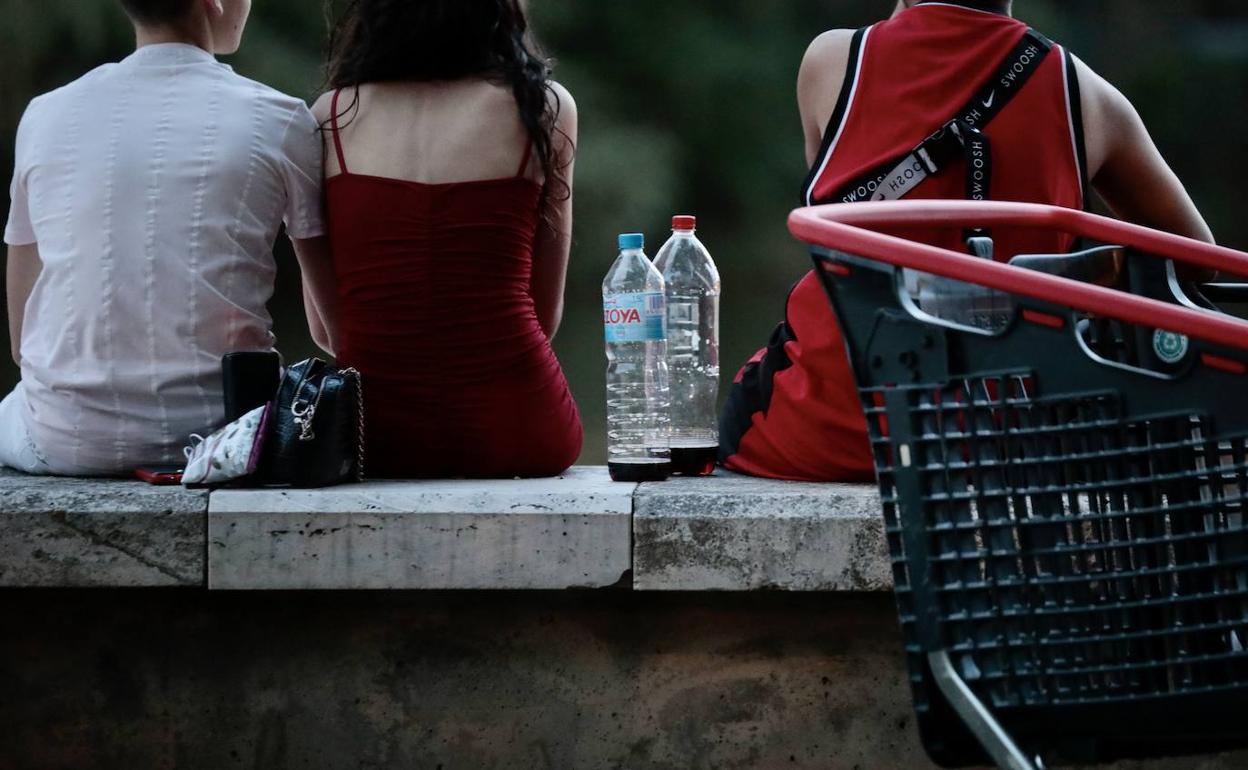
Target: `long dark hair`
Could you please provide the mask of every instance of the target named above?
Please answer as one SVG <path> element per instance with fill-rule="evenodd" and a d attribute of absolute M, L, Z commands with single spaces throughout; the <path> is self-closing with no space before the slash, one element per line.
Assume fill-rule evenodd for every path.
<path fill-rule="evenodd" d="M 326 0 L 326 14 L 332 20 L 326 76 L 327 89 L 354 88 L 353 100 L 340 108 L 339 118 L 358 109 L 358 85 L 371 82 L 416 81 L 445 81 L 477 76 L 509 85 L 545 176 L 543 199 L 566 199 L 570 192 L 554 143 L 560 106 L 551 89 L 552 66 L 531 35 L 520 0 L 350 0 L 337 21 L 332 23 L 335 0 Z"/>

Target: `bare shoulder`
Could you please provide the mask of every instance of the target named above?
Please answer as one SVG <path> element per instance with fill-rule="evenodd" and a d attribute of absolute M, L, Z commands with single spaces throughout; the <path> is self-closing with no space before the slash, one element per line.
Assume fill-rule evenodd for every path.
<path fill-rule="evenodd" d="M 555 128 L 556 148 L 562 158 L 569 159 L 575 155 L 578 138 L 578 109 L 575 101 L 570 92 L 561 84 L 552 80 L 547 91 L 548 101 L 555 116 Z"/>
<path fill-rule="evenodd" d="M 833 29 L 825 32 L 816 37 L 809 45 L 803 59 L 803 63 L 820 64 L 830 64 L 847 57 L 856 30 L 850 29 Z"/>
<path fill-rule="evenodd" d="M 343 120 L 345 114 L 358 108 L 364 97 L 364 93 L 371 88 L 367 83 L 359 86 L 327 91 L 319 96 L 312 105 L 311 111 L 318 123 L 324 123 L 330 119 L 333 108 L 334 94 L 341 91 L 337 107 L 339 120 Z"/>
<path fill-rule="evenodd" d="M 322 94 L 316 99 L 311 108 L 312 113 L 318 122 L 322 123 L 330 117 L 330 111 L 333 94 L 333 91 Z"/>
<path fill-rule="evenodd" d="M 835 29 L 823 33 L 814 39 L 808 47 L 803 58 L 799 75 L 799 90 L 803 84 L 826 83 L 830 81 L 838 82 L 843 81 L 855 31 L 848 29 Z"/>
<path fill-rule="evenodd" d="M 835 29 L 823 33 L 812 41 L 805 52 L 797 78 L 797 95 L 799 108 L 808 143 L 808 156 L 811 150 L 810 144 L 815 141 L 832 112 L 847 75 L 850 53 L 856 31 L 848 29 Z"/>
<path fill-rule="evenodd" d="M 1080 86 L 1081 101 L 1085 116 L 1085 123 L 1088 130 L 1101 129 L 1111 129 L 1138 119 L 1138 113 L 1130 101 L 1120 90 L 1077 57 L 1072 55 Z"/>
<path fill-rule="evenodd" d="M 560 82 L 549 80 L 548 99 L 555 113 L 557 123 L 563 126 L 576 126 L 578 114 L 576 103 L 571 93 Z"/>
<path fill-rule="evenodd" d="M 1120 90 L 1077 57 L 1072 55 L 1078 77 L 1090 176 L 1095 178 L 1108 159 L 1124 146 L 1141 141 L 1146 132 L 1138 112 L 1131 102 Z"/>

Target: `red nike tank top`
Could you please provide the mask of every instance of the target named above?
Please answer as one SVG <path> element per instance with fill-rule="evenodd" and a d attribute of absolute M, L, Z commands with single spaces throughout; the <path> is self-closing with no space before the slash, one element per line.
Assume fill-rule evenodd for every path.
<path fill-rule="evenodd" d="M 854 35 L 845 83 L 802 194 L 803 205 L 829 203 L 840 189 L 875 168 L 899 159 L 955 115 L 995 73 L 1029 29 L 1026 24 L 1006 16 L 950 2 L 924 2 Z M 820 283 L 812 271 L 795 286 L 787 301 L 786 319 L 769 344 L 740 371 L 721 420 L 721 461 L 730 469 L 757 476 L 801 480 L 870 480 L 874 473 L 865 422 L 841 334 Z M 1073 61 L 1064 48 L 1056 45 L 1029 81 L 984 130 L 993 144 L 992 198 L 1083 208 L 1086 186 L 1082 118 Z M 1002 230 L 994 233 L 996 258 L 1004 261 L 1018 253 L 1059 253 L 1069 251 L 1072 239 L 1060 235 Z M 965 162 L 959 159 L 916 187 L 905 199 L 958 199 L 966 197 Z M 906 231 L 905 237 L 964 252 L 959 231 Z"/>

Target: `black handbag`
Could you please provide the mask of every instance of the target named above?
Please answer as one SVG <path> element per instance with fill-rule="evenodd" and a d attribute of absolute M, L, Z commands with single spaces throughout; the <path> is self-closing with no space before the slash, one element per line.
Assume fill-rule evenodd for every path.
<path fill-rule="evenodd" d="M 364 478 L 364 414 L 360 373 L 353 368 L 338 369 L 317 358 L 311 358 L 290 366 L 283 376 L 273 405 L 272 422 L 260 466 L 260 481 L 265 484 L 286 485 L 306 488 L 327 486 Z"/>

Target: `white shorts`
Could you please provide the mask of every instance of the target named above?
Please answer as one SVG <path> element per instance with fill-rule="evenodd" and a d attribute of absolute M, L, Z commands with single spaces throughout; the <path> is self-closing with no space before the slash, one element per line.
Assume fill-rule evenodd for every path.
<path fill-rule="evenodd" d="M 58 472 L 53 470 L 31 439 L 23 414 L 26 408 L 25 399 L 21 383 L 0 403 L 0 465 L 34 475 L 53 475 Z"/>

